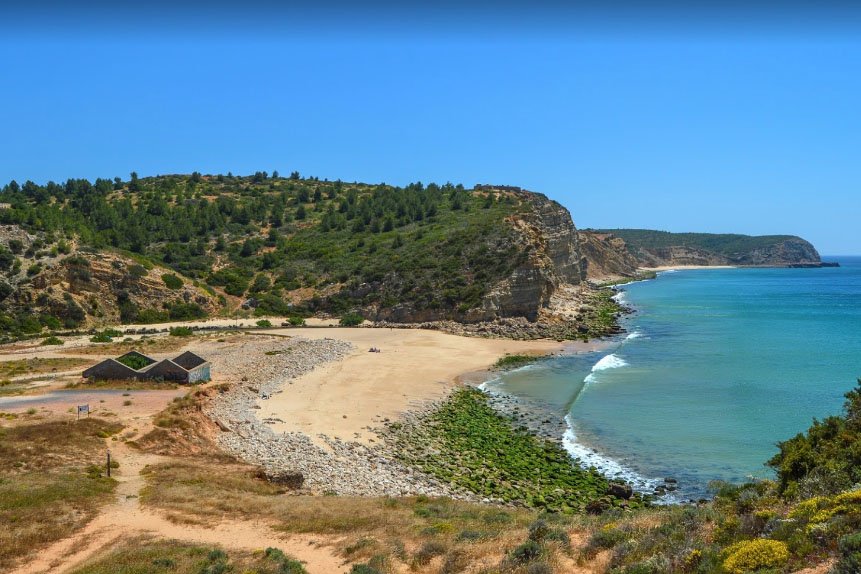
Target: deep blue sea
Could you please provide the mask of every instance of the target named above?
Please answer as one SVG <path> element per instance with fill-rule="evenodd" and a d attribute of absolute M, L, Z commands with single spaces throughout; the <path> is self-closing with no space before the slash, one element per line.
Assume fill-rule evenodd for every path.
<path fill-rule="evenodd" d="M 842 267 L 817 269 L 727 269 L 683 270 L 661 273 L 657 279 L 625 285 L 618 297 L 637 310 L 624 321 L 628 333 L 603 352 L 549 359 L 512 373 L 488 384 L 488 389 L 508 392 L 566 414 L 570 427 L 565 442 L 571 453 L 611 474 L 621 474 L 646 490 L 670 476 L 679 480 L 678 500 L 706 496 L 708 482 L 715 479 L 737 482 L 750 477 L 770 477 L 772 471 L 763 463 L 777 451 L 775 444 L 805 430 L 814 418 L 840 413 L 844 395 L 861 375 L 861 257 L 834 257 Z"/>

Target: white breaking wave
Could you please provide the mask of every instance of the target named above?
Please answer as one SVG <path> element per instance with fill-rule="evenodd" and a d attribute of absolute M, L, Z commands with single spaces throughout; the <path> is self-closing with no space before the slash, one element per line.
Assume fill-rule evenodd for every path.
<path fill-rule="evenodd" d="M 633 331 L 627 335 L 625 340 L 629 340 L 638 338 L 642 336 L 642 334 L 641 333 L 637 331 Z"/>
<path fill-rule="evenodd" d="M 597 381 L 596 374 L 601 371 L 627 366 L 628 364 L 625 360 L 612 353 L 601 358 L 592 368 L 590 374 L 584 378 L 584 382 L 587 386 Z"/>
<path fill-rule="evenodd" d="M 656 487 L 663 484 L 663 480 L 644 477 L 635 471 L 616 461 L 597 452 L 593 449 L 578 442 L 571 422 L 570 415 L 566 415 L 565 420 L 568 427 L 563 438 L 563 445 L 567 452 L 584 468 L 594 467 L 603 475 L 610 479 L 622 480 L 630 484 L 635 491 L 647 494 L 653 493 Z M 671 504 L 679 502 L 678 498 L 672 493 L 668 493 L 656 499 L 659 504 Z"/>
<path fill-rule="evenodd" d="M 591 371 L 593 372 L 609 369 L 627 366 L 629 364 L 623 359 L 614 354 L 610 354 L 603 357 L 592 367 Z"/>

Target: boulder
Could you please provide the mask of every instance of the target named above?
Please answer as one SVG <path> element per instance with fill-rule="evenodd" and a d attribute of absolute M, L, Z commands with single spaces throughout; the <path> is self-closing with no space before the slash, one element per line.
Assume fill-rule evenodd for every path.
<path fill-rule="evenodd" d="M 258 476 L 274 484 L 281 485 L 291 489 L 299 489 L 303 486 L 305 478 L 302 472 L 286 470 L 284 471 L 267 469 L 259 471 Z"/>
<path fill-rule="evenodd" d="M 631 498 L 633 494 L 633 490 L 631 486 L 627 484 L 621 483 L 609 483 L 607 490 L 607 494 L 614 497 L 619 498 L 626 499 L 626 500 Z"/>

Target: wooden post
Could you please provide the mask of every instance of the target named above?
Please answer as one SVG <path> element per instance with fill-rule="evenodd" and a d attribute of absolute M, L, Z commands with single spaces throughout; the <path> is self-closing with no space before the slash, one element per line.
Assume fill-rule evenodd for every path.
<path fill-rule="evenodd" d="M 107 449 L 106 468 L 106 475 L 107 477 L 111 477 L 111 456 L 110 449 Z"/>

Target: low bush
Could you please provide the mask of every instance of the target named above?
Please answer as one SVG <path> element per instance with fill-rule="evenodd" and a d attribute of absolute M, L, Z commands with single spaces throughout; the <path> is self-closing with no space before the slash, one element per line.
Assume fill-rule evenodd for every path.
<path fill-rule="evenodd" d="M 55 345 L 63 345 L 64 343 L 62 340 L 55 336 L 50 336 L 42 340 L 41 344 L 42 346 Z"/>
<path fill-rule="evenodd" d="M 431 540 L 424 543 L 414 555 L 414 562 L 418 565 L 427 565 L 434 557 L 444 555 L 447 549 L 446 545 L 440 542 Z"/>
<path fill-rule="evenodd" d="M 727 557 L 723 563 L 724 568 L 732 574 L 743 574 L 767 568 L 779 568 L 786 564 L 789 558 L 789 552 L 785 543 L 780 541 L 763 539 L 743 541 L 726 548 Z"/>
<path fill-rule="evenodd" d="M 272 324 L 269 320 L 263 319 L 262 320 L 258 320 L 256 323 L 257 326 L 263 328 L 271 327 L 273 325 Z"/>
<path fill-rule="evenodd" d="M 357 313 L 348 313 L 343 315 L 340 319 L 339 324 L 342 326 L 349 327 L 358 326 L 364 322 L 364 317 Z"/>
<path fill-rule="evenodd" d="M 183 287 L 183 282 L 177 275 L 173 274 L 164 274 L 160 277 L 164 283 L 169 289 L 177 290 Z"/>
<path fill-rule="evenodd" d="M 176 327 L 171 327 L 169 331 L 169 335 L 179 337 L 185 337 L 193 335 L 193 331 L 190 327 L 178 326 Z"/>
<path fill-rule="evenodd" d="M 847 535 L 841 538 L 839 542 L 839 559 L 834 569 L 834 574 L 856 574 L 861 571 L 861 531 L 856 533 Z"/>

